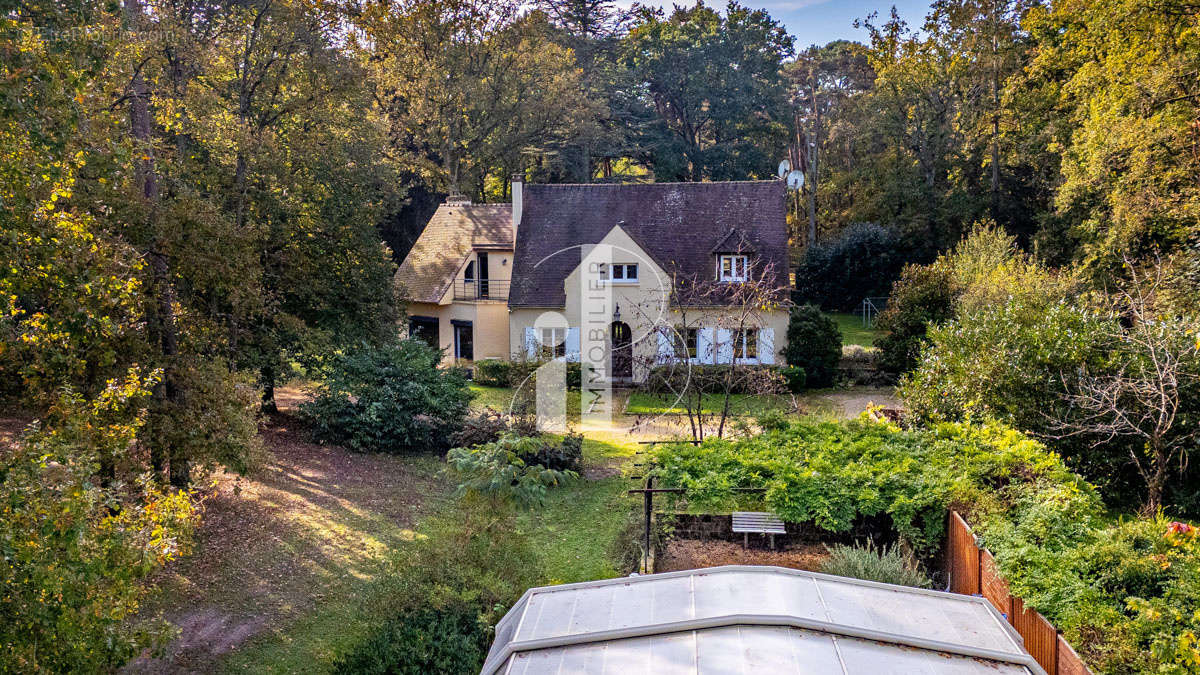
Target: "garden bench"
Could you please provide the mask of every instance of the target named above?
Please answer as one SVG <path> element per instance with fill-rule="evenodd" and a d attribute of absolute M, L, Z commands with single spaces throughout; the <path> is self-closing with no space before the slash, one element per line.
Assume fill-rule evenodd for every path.
<path fill-rule="evenodd" d="M 779 534 L 786 534 L 784 522 L 773 514 L 765 512 L 732 512 L 732 532 L 743 534 L 743 548 L 748 548 L 748 535 L 752 533 L 769 535 L 771 550 L 775 549 L 774 535 Z"/>

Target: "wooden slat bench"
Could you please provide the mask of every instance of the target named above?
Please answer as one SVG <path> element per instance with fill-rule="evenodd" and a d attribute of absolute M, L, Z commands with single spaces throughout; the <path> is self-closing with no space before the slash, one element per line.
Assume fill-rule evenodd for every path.
<path fill-rule="evenodd" d="M 748 537 L 750 533 L 770 535 L 771 550 L 775 550 L 774 534 L 786 534 L 784 522 L 773 514 L 765 512 L 732 512 L 732 532 L 737 533 L 743 533 L 743 548 L 748 548 Z"/>

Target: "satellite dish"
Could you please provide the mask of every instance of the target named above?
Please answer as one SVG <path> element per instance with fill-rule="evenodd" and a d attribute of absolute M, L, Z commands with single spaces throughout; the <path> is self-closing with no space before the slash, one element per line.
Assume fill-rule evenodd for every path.
<path fill-rule="evenodd" d="M 805 178 L 803 171 L 793 170 L 787 174 L 786 179 L 788 188 L 795 190 L 799 190 L 803 187 Z"/>
<path fill-rule="evenodd" d="M 790 163 L 787 159 L 783 159 L 778 166 L 777 173 L 780 178 L 784 178 L 791 168 Z"/>

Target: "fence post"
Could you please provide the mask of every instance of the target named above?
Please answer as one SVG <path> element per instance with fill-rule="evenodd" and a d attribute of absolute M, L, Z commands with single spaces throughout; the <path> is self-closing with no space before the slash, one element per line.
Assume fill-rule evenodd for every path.
<path fill-rule="evenodd" d="M 645 543 L 643 573 L 650 574 L 654 572 L 651 568 L 652 562 L 651 538 L 653 498 L 653 492 L 652 492 L 654 477 L 652 474 L 647 477 L 646 488 L 644 495 L 644 531 Z"/>

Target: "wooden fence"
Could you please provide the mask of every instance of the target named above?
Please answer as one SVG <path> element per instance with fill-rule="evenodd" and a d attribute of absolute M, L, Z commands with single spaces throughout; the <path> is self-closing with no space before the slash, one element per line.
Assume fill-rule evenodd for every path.
<path fill-rule="evenodd" d="M 1010 594 L 1006 582 L 999 575 L 992 554 L 978 547 L 973 532 L 958 512 L 951 512 L 947 544 L 946 564 L 951 591 L 963 594 L 981 595 L 1003 614 L 1024 640 L 1025 648 L 1050 675 L 1092 675 L 1090 671 L 1053 625 L 1038 612 L 1025 608 L 1022 600 Z"/>

